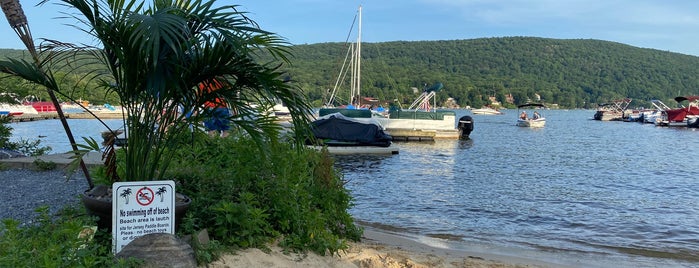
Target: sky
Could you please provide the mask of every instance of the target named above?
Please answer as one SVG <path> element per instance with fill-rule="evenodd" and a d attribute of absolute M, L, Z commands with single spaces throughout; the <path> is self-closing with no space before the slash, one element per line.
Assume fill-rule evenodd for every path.
<path fill-rule="evenodd" d="M 276 33 L 292 44 L 307 44 L 346 41 L 354 18 L 360 5 L 362 6 L 362 42 L 369 42 L 439 40 L 453 40 L 498 37 L 519 36 L 564 39 L 596 39 L 616 42 L 639 47 L 699 56 L 699 1 L 695 0 L 472 0 L 372 0 L 367 1 L 335 0 L 221 0 L 217 3 L 231 3 L 236 5 L 265 30 Z M 28 1 L 22 2 L 36 44 L 43 38 L 70 42 L 95 44 L 87 35 L 71 26 L 72 20 L 64 18 L 66 9 L 51 2 L 39 7 L 35 6 L 36 0 Z M 0 20 L 0 48 L 24 49 L 23 45 L 5 20 Z"/>

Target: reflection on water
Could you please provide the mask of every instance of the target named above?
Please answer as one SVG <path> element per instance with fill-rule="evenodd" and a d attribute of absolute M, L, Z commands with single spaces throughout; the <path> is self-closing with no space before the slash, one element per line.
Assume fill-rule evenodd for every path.
<path fill-rule="evenodd" d="M 437 141 L 430 143 L 397 143 L 401 154 L 390 156 L 354 156 L 337 158 L 337 165 L 342 171 L 357 205 L 350 212 L 361 221 L 405 228 L 426 236 L 459 237 L 464 241 L 483 242 L 543 249 L 555 249 L 573 252 L 602 253 L 624 259 L 628 256 L 661 258 L 659 263 L 668 264 L 685 261 L 699 262 L 699 186 L 695 173 L 698 156 L 699 131 L 663 128 L 635 123 L 593 121 L 591 111 L 547 111 L 547 127 L 540 129 L 514 127 L 515 113 L 499 116 L 474 116 L 475 129 L 468 141 Z"/>

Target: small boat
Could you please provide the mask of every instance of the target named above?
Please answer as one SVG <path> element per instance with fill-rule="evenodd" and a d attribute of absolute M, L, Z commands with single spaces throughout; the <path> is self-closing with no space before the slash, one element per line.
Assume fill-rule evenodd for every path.
<path fill-rule="evenodd" d="M 12 93 L 0 93 L 0 115 L 5 116 L 17 116 L 33 114 L 38 114 L 37 110 L 30 105 L 21 104 L 23 103 L 19 100 L 16 94 Z M 2 102 L 7 101 L 9 102 Z"/>
<path fill-rule="evenodd" d="M 624 117 L 624 113 L 633 99 L 627 98 L 625 99 L 615 100 L 610 103 L 605 103 L 599 104 L 599 107 L 593 117 L 594 120 L 607 121 L 622 121 Z"/>
<path fill-rule="evenodd" d="M 526 113 L 526 111 L 523 111 L 521 116 L 517 120 L 516 125 L 520 127 L 540 128 L 545 126 L 546 121 L 545 117 L 541 116 L 538 111 L 534 111 L 532 117 L 529 117 Z M 527 108 L 537 108 L 541 109 L 546 108 L 544 104 L 534 103 L 529 103 L 527 104 L 518 105 L 518 109 Z"/>
<path fill-rule="evenodd" d="M 20 116 L 25 113 L 23 112 L 4 110 L 0 110 L 0 116 Z"/>
<path fill-rule="evenodd" d="M 483 107 L 479 109 L 472 109 L 471 112 L 472 114 L 477 115 L 500 115 L 504 114 L 500 111 L 499 110 L 488 107 Z"/>
<path fill-rule="evenodd" d="M 17 116 L 33 114 L 38 114 L 38 113 L 32 106 L 28 105 L 16 104 L 0 103 L 0 115 L 9 116 Z"/>
<path fill-rule="evenodd" d="M 660 119 L 656 120 L 656 125 L 663 126 L 673 126 L 688 127 L 692 128 L 699 127 L 699 123 L 697 123 L 697 118 L 699 118 L 699 96 L 679 96 L 675 98 L 680 108 L 668 109 L 664 111 Z M 681 103 L 684 101 L 688 101 L 688 105 L 686 107 Z"/>
<path fill-rule="evenodd" d="M 377 121 L 369 122 L 345 116 L 340 113 L 334 113 L 319 118 L 311 123 L 311 130 L 315 138 L 316 143 L 307 142 L 307 145 L 316 148 L 326 146 L 330 153 L 351 154 L 398 154 L 398 149 L 392 146 L 392 138 Z"/>
<path fill-rule="evenodd" d="M 649 112 L 645 112 L 643 115 L 642 122 L 645 123 L 656 124 L 656 122 L 661 121 L 662 117 L 665 113 L 665 111 L 671 109 L 665 104 L 661 101 L 656 99 L 650 100 L 651 104 L 656 108 L 653 109 Z"/>

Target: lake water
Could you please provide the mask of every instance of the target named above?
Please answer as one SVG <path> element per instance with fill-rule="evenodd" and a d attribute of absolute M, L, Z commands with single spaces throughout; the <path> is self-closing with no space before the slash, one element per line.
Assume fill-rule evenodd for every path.
<path fill-rule="evenodd" d="M 505 115 L 474 115 L 474 130 L 469 141 L 444 141 L 416 143 L 395 143 L 400 149 L 399 155 L 337 157 L 337 165 L 343 172 L 347 187 L 352 193 L 355 205 L 350 211 L 358 221 L 371 226 L 402 233 L 434 246 L 547 260 L 560 266 L 601 267 L 689 267 L 699 265 L 699 180 L 696 172 L 699 155 L 699 131 L 685 128 L 664 128 L 646 124 L 619 122 L 591 121 L 594 111 L 582 110 L 567 111 L 557 110 L 543 111 L 548 123 L 542 130 L 516 127 L 517 110 L 508 110 Z M 57 152 L 70 150 L 67 142 L 59 143 L 65 138 L 58 120 L 12 123 L 16 137 L 35 138 L 39 136 Z M 98 138 L 102 128 L 92 120 L 70 122 L 77 137 L 86 135 Z M 458 110 L 457 117 L 471 114 L 468 110 Z M 118 128 L 122 122 L 115 120 L 112 126 Z"/>

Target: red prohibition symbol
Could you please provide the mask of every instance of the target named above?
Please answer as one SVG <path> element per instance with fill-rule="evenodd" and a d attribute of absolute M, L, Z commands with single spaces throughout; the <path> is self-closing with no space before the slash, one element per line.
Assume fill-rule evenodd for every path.
<path fill-rule="evenodd" d="M 136 194 L 136 201 L 142 206 L 146 206 L 150 204 L 151 204 L 154 199 L 154 194 L 153 190 L 148 187 L 144 187 L 140 189 L 139 189 Z"/>

